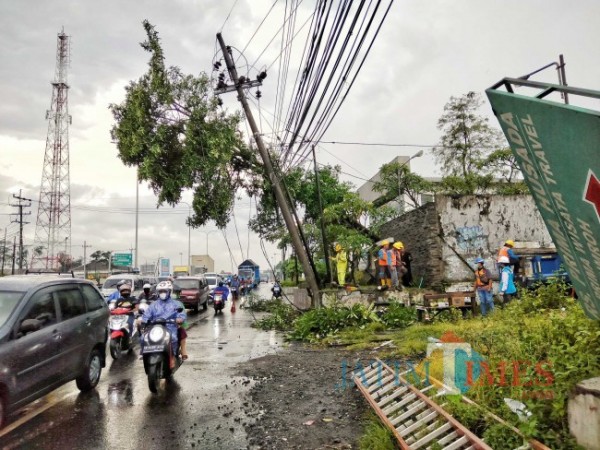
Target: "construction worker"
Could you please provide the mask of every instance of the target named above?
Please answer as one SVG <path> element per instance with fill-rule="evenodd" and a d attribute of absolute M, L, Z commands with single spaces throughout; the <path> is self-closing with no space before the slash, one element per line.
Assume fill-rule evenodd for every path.
<path fill-rule="evenodd" d="M 507 240 L 504 245 L 499 251 L 498 255 L 497 262 L 500 263 L 500 258 L 505 257 L 509 259 L 509 264 L 515 267 L 513 272 L 518 274 L 520 270 L 520 258 L 514 253 L 513 248 L 515 244 L 513 240 Z"/>
<path fill-rule="evenodd" d="M 347 253 L 343 247 L 338 243 L 335 246 L 335 250 L 336 254 L 335 257 L 330 258 L 336 262 L 337 276 L 339 286 L 344 286 L 346 277 L 347 266 L 348 262 Z"/>
<path fill-rule="evenodd" d="M 404 246 L 401 241 L 396 241 L 392 246 L 395 253 L 395 268 L 396 276 L 392 280 L 394 286 L 397 290 L 401 290 L 402 286 L 399 280 L 408 272 L 403 261 L 403 254 Z"/>
<path fill-rule="evenodd" d="M 392 281 L 393 273 L 395 273 L 395 254 L 391 250 L 389 241 L 385 240 L 381 242 L 381 248 L 378 252 L 379 277 L 381 286 L 386 286 L 390 289 L 392 285 Z"/>
<path fill-rule="evenodd" d="M 501 256 L 498 261 L 501 270 L 500 273 L 500 286 L 499 290 L 503 297 L 503 303 L 505 304 L 511 301 L 515 295 L 517 291 L 514 282 L 514 274 L 512 270 L 509 258 L 505 256 Z"/>
<path fill-rule="evenodd" d="M 485 259 L 479 258 L 475 261 L 477 264 L 477 268 L 475 271 L 475 280 L 474 289 L 479 297 L 482 317 L 493 311 L 494 307 L 491 274 L 489 270 L 484 267 Z"/>

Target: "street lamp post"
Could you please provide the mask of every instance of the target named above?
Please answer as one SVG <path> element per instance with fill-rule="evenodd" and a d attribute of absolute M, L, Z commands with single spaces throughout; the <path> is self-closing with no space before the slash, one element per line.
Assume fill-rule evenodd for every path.
<path fill-rule="evenodd" d="M 191 227 L 189 223 L 188 224 L 188 271 L 191 276 L 192 271 L 191 266 Z M 191 206 L 189 203 L 181 201 L 180 203 L 184 204 L 188 206 L 188 213 L 189 219 L 187 220 L 191 219 Z"/>
<path fill-rule="evenodd" d="M 400 213 L 402 213 L 401 208 L 402 210 L 402 194 L 401 173 L 401 169 L 409 163 L 412 159 L 420 157 L 423 155 L 423 150 L 419 150 L 419 151 L 410 157 L 403 163 L 398 167 L 398 188 L 399 192 L 398 201 L 398 206 Z"/>
<path fill-rule="evenodd" d="M 214 232 L 218 232 L 220 230 L 210 230 L 208 231 L 200 231 L 200 232 L 205 234 L 206 236 L 206 254 L 208 257 L 209 253 L 208 240 L 208 235 Z"/>

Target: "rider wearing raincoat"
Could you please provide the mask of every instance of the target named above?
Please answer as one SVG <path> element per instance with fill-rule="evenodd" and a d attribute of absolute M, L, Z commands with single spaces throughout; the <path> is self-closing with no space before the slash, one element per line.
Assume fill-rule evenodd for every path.
<path fill-rule="evenodd" d="M 187 317 L 185 310 L 180 311 L 180 303 L 171 297 L 172 285 L 169 281 L 163 281 L 158 284 L 156 290 L 159 298 L 149 306 L 144 313 L 142 319 L 142 323 L 145 324 L 150 321 L 154 321 L 158 319 L 175 319 L 178 324 L 183 323 Z M 177 355 L 178 341 L 177 325 L 173 323 L 167 323 L 165 324 L 171 335 L 171 340 L 173 347 L 174 354 Z"/>

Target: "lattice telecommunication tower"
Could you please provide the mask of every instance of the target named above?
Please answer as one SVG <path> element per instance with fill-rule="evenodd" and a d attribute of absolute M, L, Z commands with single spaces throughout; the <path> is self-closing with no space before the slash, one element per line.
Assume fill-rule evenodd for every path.
<path fill-rule="evenodd" d="M 69 168 L 69 129 L 72 119 L 68 111 L 68 95 L 69 87 L 67 79 L 67 71 L 70 61 L 70 37 L 65 34 L 64 29 L 57 35 L 57 47 L 55 76 L 52 84 L 52 96 L 50 108 L 47 112 L 48 128 L 39 199 L 39 204 L 34 243 L 31 253 L 32 257 L 31 268 L 38 268 L 55 269 L 59 267 L 60 253 L 68 254 L 67 245 L 71 243 L 70 181 Z"/>

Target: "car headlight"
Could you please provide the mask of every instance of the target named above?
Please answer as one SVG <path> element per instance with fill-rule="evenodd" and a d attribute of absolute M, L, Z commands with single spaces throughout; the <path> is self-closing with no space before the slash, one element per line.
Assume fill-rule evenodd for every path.
<path fill-rule="evenodd" d="M 165 334 L 164 329 L 161 327 L 156 327 L 152 328 L 149 334 L 149 338 L 151 342 L 157 342 L 163 339 Z"/>

